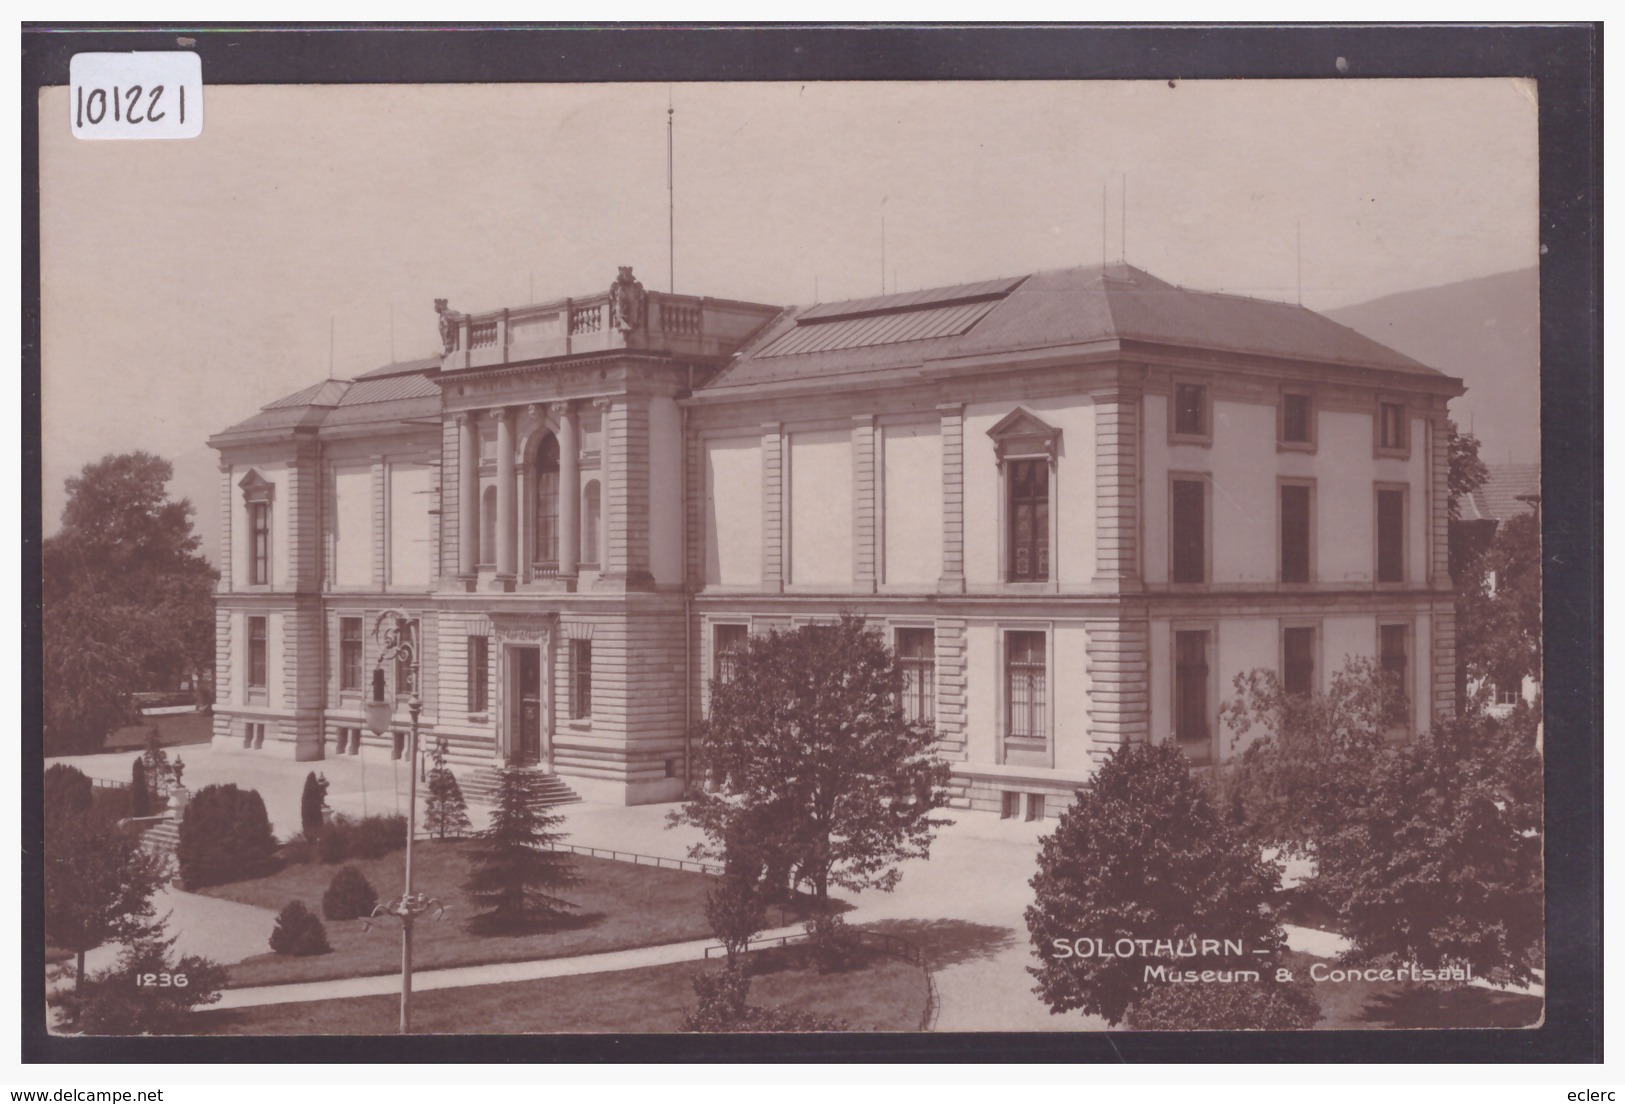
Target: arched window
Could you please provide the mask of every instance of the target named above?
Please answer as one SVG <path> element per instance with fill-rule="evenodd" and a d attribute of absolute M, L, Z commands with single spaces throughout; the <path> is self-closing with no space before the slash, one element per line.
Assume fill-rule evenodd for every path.
<path fill-rule="evenodd" d="M 484 489 L 480 511 L 480 541 L 478 561 L 480 565 L 494 565 L 496 554 L 497 488 L 492 484 Z"/>
<path fill-rule="evenodd" d="M 601 511 L 601 494 L 599 481 L 595 479 L 586 482 L 582 495 L 582 513 L 580 562 L 595 564 L 600 563 L 599 542 Z"/>
<path fill-rule="evenodd" d="M 554 435 L 547 434 L 538 448 L 536 466 L 536 558 L 541 564 L 556 565 L 559 559 L 559 508 L 560 458 L 558 442 Z"/>

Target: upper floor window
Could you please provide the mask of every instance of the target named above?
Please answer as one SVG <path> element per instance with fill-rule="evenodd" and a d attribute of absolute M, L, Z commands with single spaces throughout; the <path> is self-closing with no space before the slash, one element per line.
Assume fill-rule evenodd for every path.
<path fill-rule="evenodd" d="M 1314 422 L 1312 397 L 1306 393 L 1283 392 L 1281 402 L 1280 442 L 1284 444 L 1306 446 L 1314 444 Z"/>
<path fill-rule="evenodd" d="M 556 437 L 550 433 L 544 437 L 538 449 L 536 465 L 536 537 L 535 554 L 538 562 L 555 565 L 559 559 L 560 521 L 559 516 L 560 460 L 559 447 Z"/>
<path fill-rule="evenodd" d="M 934 630 L 927 628 L 898 628 L 896 638 L 896 650 L 904 678 L 902 701 L 905 717 L 911 723 L 931 724 L 934 718 L 935 679 Z"/>
<path fill-rule="evenodd" d="M 737 671 L 738 660 L 745 650 L 748 642 L 748 626 L 741 624 L 719 624 L 714 627 L 714 676 L 717 681 L 723 683 L 731 682 Z"/>
<path fill-rule="evenodd" d="M 1406 407 L 1401 402 L 1381 401 L 1378 405 L 1378 449 L 1383 452 L 1404 454 L 1410 446 L 1408 441 Z"/>
<path fill-rule="evenodd" d="M 1382 583 L 1400 583 L 1405 581 L 1405 529 L 1406 491 L 1402 488 L 1378 488 L 1376 495 L 1376 580 Z"/>
<path fill-rule="evenodd" d="M 267 618 L 263 616 L 249 616 L 247 620 L 247 636 L 248 640 L 247 685 L 251 688 L 265 688 L 268 682 L 267 665 L 268 638 L 267 633 Z"/>
<path fill-rule="evenodd" d="M 484 636 L 468 636 L 467 641 L 467 712 L 472 713 L 485 713 L 489 706 L 489 639 Z"/>
<path fill-rule="evenodd" d="M 1008 461 L 1008 510 L 1010 521 L 1008 579 L 1013 582 L 1043 581 L 1049 579 L 1049 466 L 1047 460 L 1033 459 Z"/>
<path fill-rule="evenodd" d="M 1211 415 L 1208 386 L 1190 382 L 1176 382 L 1173 391 L 1173 437 L 1206 442 L 1211 439 Z"/>
<path fill-rule="evenodd" d="M 596 564 L 600 563 L 601 486 L 599 480 L 593 479 L 586 482 L 582 494 L 580 546 L 580 559 L 583 564 Z"/>
<path fill-rule="evenodd" d="M 1208 581 L 1207 564 L 1208 530 L 1208 487 L 1206 479 L 1176 478 L 1171 483 L 1172 505 L 1172 553 L 1171 578 L 1174 583 L 1203 583 Z"/>
<path fill-rule="evenodd" d="M 497 489 L 494 484 L 485 488 L 481 497 L 480 520 L 480 540 L 478 561 L 479 565 L 491 565 L 495 563 L 497 536 Z"/>
<path fill-rule="evenodd" d="M 339 690 L 344 691 L 360 691 L 362 687 L 363 647 L 363 628 L 362 617 L 342 617 L 340 621 L 340 675 Z"/>
<path fill-rule="evenodd" d="M 569 673 L 569 707 L 571 720 L 591 719 L 592 711 L 592 641 L 583 639 L 570 640 Z"/>
<path fill-rule="evenodd" d="M 1027 583 L 1047 581 L 1051 577 L 1054 479 L 1054 470 L 1059 451 L 1061 431 L 1019 406 L 988 430 L 1004 479 L 1005 532 L 1001 535 L 1004 577 L 1008 582 Z"/>
<path fill-rule="evenodd" d="M 275 494 L 275 485 L 265 478 L 256 470 L 250 470 L 238 484 L 243 493 L 248 523 L 248 585 L 268 585 L 270 581 L 270 561 L 271 547 L 270 513 Z"/>
<path fill-rule="evenodd" d="M 1280 581 L 1284 583 L 1307 583 L 1311 581 L 1312 488 L 1305 483 L 1282 483 L 1279 488 L 1280 504 Z"/>

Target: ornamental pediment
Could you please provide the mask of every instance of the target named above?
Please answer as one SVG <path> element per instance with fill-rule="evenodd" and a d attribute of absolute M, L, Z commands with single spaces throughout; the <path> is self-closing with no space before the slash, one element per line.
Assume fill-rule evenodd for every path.
<path fill-rule="evenodd" d="M 242 491 L 245 503 L 254 503 L 258 502 L 269 503 L 274 499 L 275 485 L 256 470 L 251 468 L 237 484 Z"/>
<path fill-rule="evenodd" d="M 994 442 L 997 457 L 1001 462 L 1008 457 L 1046 457 L 1053 463 L 1057 454 L 1061 435 L 1061 431 L 1025 409 L 1017 407 L 986 432 Z"/>

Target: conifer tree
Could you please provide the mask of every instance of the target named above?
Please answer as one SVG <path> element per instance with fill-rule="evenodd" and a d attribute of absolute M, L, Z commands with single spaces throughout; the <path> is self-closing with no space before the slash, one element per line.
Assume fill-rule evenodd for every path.
<path fill-rule="evenodd" d="M 559 918 L 576 906 L 555 894 L 578 880 L 570 852 L 552 849 L 566 835 L 558 830 L 565 818 L 539 806 L 539 774 L 510 768 L 502 771 L 489 827 L 476 834 L 472 855 L 475 865 L 464 887 L 481 910 L 470 922 L 470 929 L 479 932 L 520 932 Z"/>
<path fill-rule="evenodd" d="M 445 758 L 446 744 L 444 739 L 438 739 L 432 753 L 424 815 L 424 827 L 436 840 L 443 840 L 449 835 L 459 839 L 469 831 L 471 824 L 465 800 L 456 777 L 447 766 Z"/>

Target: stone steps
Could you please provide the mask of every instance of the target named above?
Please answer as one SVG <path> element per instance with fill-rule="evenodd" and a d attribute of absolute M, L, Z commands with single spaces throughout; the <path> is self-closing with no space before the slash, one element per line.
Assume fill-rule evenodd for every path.
<path fill-rule="evenodd" d="M 140 842 L 143 848 L 156 854 L 172 856 L 177 852 L 179 841 L 179 825 L 174 819 L 165 819 L 148 828 L 141 833 Z"/>
<path fill-rule="evenodd" d="M 494 804 L 495 795 L 500 782 L 501 770 L 486 766 L 457 778 L 466 803 L 488 806 Z M 537 803 L 538 807 L 546 808 L 579 802 L 581 798 L 555 775 L 535 771 L 541 779 Z"/>

